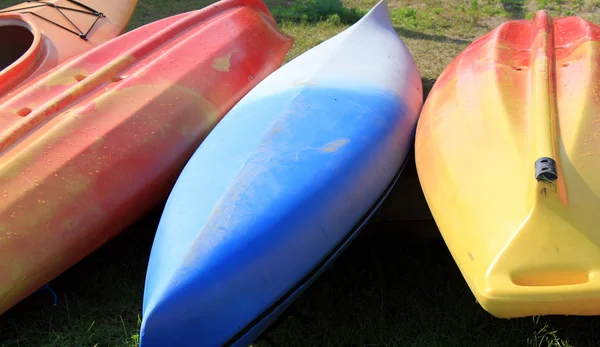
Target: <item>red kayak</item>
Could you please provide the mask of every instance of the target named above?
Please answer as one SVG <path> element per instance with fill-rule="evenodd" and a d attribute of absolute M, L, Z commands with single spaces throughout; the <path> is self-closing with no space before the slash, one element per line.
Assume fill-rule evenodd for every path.
<path fill-rule="evenodd" d="M 259 0 L 225 0 L 199 10 L 167 18 L 139 28 L 82 54 L 22 86 L 0 101 L 0 236 L 0 314 L 5 311 L 104 243 L 144 214 L 167 195 L 188 159 L 218 121 L 253 87 L 281 65 L 294 40 L 281 32 L 264 3 Z"/>

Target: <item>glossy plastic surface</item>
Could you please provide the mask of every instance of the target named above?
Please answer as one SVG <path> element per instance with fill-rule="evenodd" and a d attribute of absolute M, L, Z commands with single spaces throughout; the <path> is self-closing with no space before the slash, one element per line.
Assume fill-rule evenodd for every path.
<path fill-rule="evenodd" d="M 508 21 L 473 43 L 446 68 L 433 88 L 423 109 L 416 137 L 416 160 L 419 177 L 432 213 L 453 256 L 479 303 L 493 315 L 505 318 L 548 314 L 600 315 L 600 231 L 598 227 L 600 204 L 600 136 L 600 27 L 577 17 L 553 18 L 541 10 L 533 20 Z M 537 160 L 556 163 L 556 176 L 541 171 L 536 173 Z"/>
<path fill-rule="evenodd" d="M 269 76 L 236 105 L 212 131 L 187 164 L 168 199 L 155 239 L 147 272 L 141 333 L 141 346 L 192 346 L 249 345 L 352 239 L 379 198 L 384 195 L 411 148 L 418 115 L 422 102 L 422 89 L 420 76 L 410 53 L 393 29 L 386 3 L 381 2 L 356 24 L 293 60 Z"/>
<path fill-rule="evenodd" d="M 185 164 L 209 131 L 251 88 L 280 66 L 293 41 L 282 33 L 260 0 L 229 0 L 219 2 L 204 9 L 175 16 L 136 29 L 87 52 L 17 90 L 12 97 L 0 100 L 0 281 L 0 312 L 38 288 L 125 228 L 167 195 Z"/>

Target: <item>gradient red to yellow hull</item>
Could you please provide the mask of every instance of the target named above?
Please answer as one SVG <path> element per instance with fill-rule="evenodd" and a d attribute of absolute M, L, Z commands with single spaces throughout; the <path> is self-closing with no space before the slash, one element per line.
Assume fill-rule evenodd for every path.
<path fill-rule="evenodd" d="M 433 88 L 423 109 L 416 135 L 416 158 L 418 173 L 426 198 L 443 237 L 471 289 L 484 309 L 499 317 L 515 317 L 551 314 L 600 315 L 600 238 L 598 212 L 600 208 L 600 119 L 600 27 L 578 17 L 551 18 L 546 12 L 539 11 L 533 20 L 511 20 L 474 42 L 447 67 Z M 556 164 L 556 179 L 546 179 L 536 173 L 535 162 L 551 158 Z"/>

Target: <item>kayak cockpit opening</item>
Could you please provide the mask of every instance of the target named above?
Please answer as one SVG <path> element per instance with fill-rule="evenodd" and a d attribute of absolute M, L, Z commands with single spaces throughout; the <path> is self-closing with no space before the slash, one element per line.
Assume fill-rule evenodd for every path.
<path fill-rule="evenodd" d="M 33 44 L 34 38 L 34 34 L 27 25 L 16 20 L 0 20 L 0 47 L 3 47 L 0 51 L 0 71 L 4 70 L 20 58 L 30 49 Z"/>

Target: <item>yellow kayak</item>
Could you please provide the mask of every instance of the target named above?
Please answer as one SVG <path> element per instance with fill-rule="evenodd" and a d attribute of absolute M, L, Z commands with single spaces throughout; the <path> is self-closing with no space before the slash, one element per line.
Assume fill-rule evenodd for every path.
<path fill-rule="evenodd" d="M 600 27 L 578 17 L 551 18 L 545 11 L 539 11 L 533 20 L 508 21 L 473 43 L 446 68 L 434 86 L 422 111 L 416 134 L 416 164 L 423 191 L 441 233 L 464 277 L 482 307 L 494 316 L 505 318 L 553 314 L 576 315 L 600 315 Z"/>

